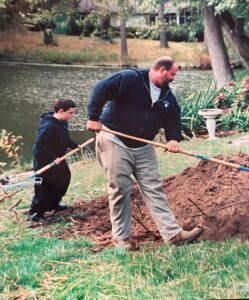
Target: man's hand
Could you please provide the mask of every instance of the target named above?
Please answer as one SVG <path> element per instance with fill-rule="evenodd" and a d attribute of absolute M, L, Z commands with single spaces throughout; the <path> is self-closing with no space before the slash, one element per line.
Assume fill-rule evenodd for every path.
<path fill-rule="evenodd" d="M 99 121 L 94 121 L 88 120 L 87 123 L 87 130 L 95 132 L 99 132 L 100 131 L 102 127 L 102 123 Z"/>
<path fill-rule="evenodd" d="M 166 149 L 170 152 L 176 152 L 174 153 L 180 152 L 181 148 L 180 147 L 180 143 L 174 140 L 170 140 L 166 145 L 168 149 Z"/>

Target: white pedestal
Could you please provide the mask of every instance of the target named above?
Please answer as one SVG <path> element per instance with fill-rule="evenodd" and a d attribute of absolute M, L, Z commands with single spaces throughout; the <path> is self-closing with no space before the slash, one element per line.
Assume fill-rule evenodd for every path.
<path fill-rule="evenodd" d="M 198 112 L 198 114 L 203 116 L 206 120 L 206 126 L 208 131 L 209 137 L 209 138 L 207 139 L 212 140 L 216 139 L 215 133 L 216 127 L 216 123 L 215 118 L 219 115 L 220 115 L 224 112 L 220 109 L 203 109 Z"/>

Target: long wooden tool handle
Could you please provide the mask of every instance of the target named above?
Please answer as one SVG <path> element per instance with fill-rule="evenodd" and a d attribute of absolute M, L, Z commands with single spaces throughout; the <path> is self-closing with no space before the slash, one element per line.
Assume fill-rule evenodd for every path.
<path fill-rule="evenodd" d="M 78 148 L 76 148 L 70 151 L 63 156 L 59 158 L 62 160 L 66 160 L 65 159 L 78 151 L 94 141 L 94 138 L 92 138 L 90 139 L 78 146 Z M 33 177 L 37 175 L 39 175 L 52 167 L 56 165 L 56 164 L 54 161 L 40 169 L 34 173 L 31 177 Z"/>
<path fill-rule="evenodd" d="M 249 172 L 249 168 L 245 166 L 240 165 L 221 160 L 215 158 L 211 158 L 205 155 L 198 154 L 194 154 L 190 152 L 183 149 L 182 150 L 181 148 L 180 153 L 197 158 L 205 160 L 208 160 L 217 163 L 230 167 L 237 168 L 237 169 Z M 167 145 L 157 142 L 141 138 L 129 135 L 112 130 L 106 128 L 102 128 L 101 131 L 108 132 L 116 135 L 142 142 L 148 144 L 155 145 L 153 146 L 160 147 L 166 149 L 168 149 Z"/>

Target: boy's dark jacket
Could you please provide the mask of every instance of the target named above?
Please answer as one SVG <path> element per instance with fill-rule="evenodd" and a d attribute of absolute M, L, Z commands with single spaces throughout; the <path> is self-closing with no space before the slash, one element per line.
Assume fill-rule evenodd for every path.
<path fill-rule="evenodd" d="M 68 147 L 69 148 L 73 149 L 78 147 L 78 144 L 71 140 L 69 136 L 68 126 L 68 122 L 61 121 L 53 117 L 53 112 L 49 112 L 51 113 L 46 113 L 42 114 L 37 134 L 35 143 L 33 147 L 33 155 L 39 162 L 39 166 L 44 165 L 51 162 L 55 159 L 62 156 L 66 153 Z"/>
<path fill-rule="evenodd" d="M 167 140 L 172 140 L 181 141 L 181 125 L 180 108 L 173 93 L 168 86 L 161 89 L 161 93 L 159 99 L 156 103 L 152 104 L 150 93 L 148 69 L 126 69 L 113 74 L 97 83 L 94 88 L 88 106 L 88 116 L 89 120 L 97 121 L 99 120 L 110 129 L 131 135 L 147 139 L 152 141 L 161 128 L 165 128 L 165 136 Z M 128 147 L 140 147 L 144 145 L 143 143 L 119 137 Z M 104 111 L 101 110 L 105 104 Z"/>

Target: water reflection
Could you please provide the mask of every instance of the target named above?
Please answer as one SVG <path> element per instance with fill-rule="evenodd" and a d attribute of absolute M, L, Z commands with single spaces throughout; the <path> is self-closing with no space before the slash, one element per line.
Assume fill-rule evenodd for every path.
<path fill-rule="evenodd" d="M 45 66 L 33 66 L 9 64 L 0 64 L 0 101 L 1 105 L 0 118 L 0 127 L 12 132 L 16 135 L 23 135 L 24 149 L 23 157 L 26 161 L 30 161 L 31 157 L 31 150 L 35 137 L 40 115 L 44 112 L 52 110 L 54 101 L 60 97 L 72 98 L 78 104 L 78 109 L 76 117 L 70 123 L 71 136 L 75 139 L 75 141 L 81 143 L 94 135 L 85 130 L 86 119 L 86 107 L 93 85 L 100 79 L 119 69 L 96 67 L 97 68 L 87 67 L 81 68 L 77 67 Z M 200 89 L 205 89 L 208 85 L 212 78 L 211 71 L 180 71 L 175 83 L 172 86 L 177 95 L 186 95 Z"/>

